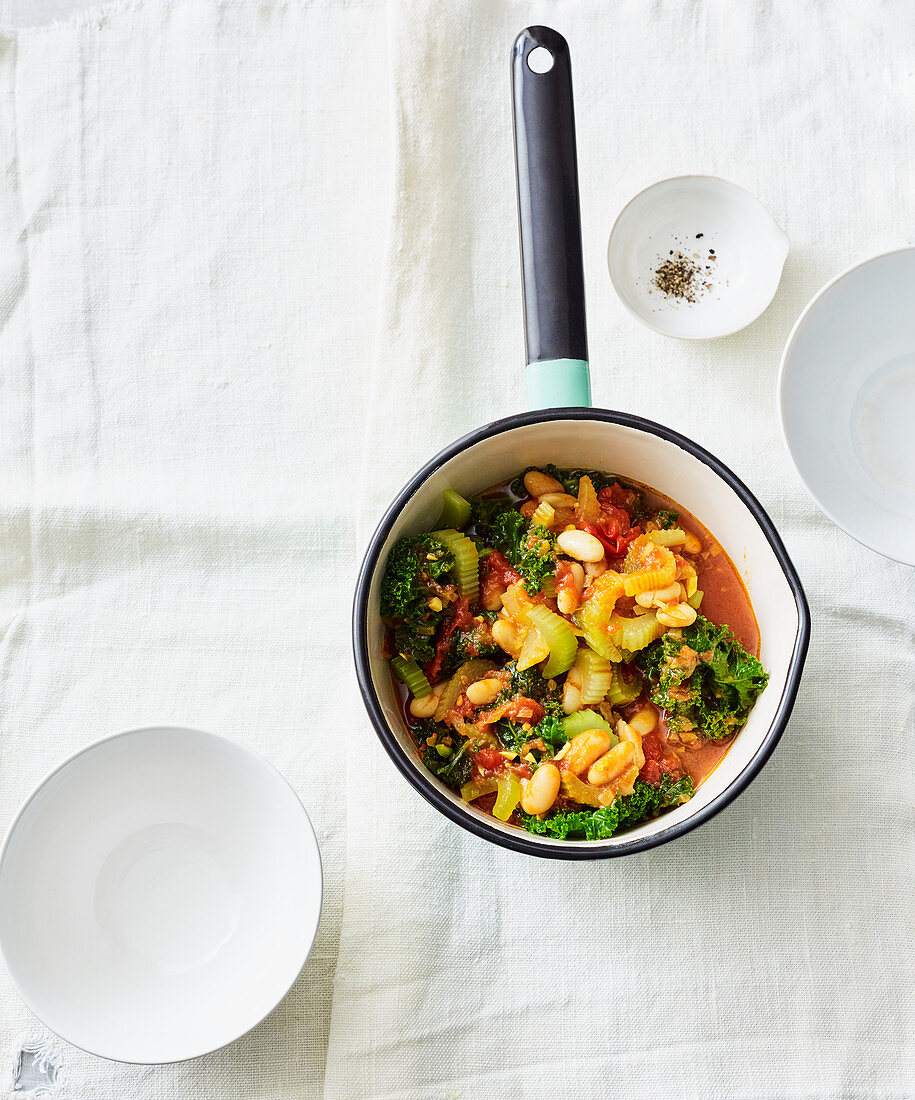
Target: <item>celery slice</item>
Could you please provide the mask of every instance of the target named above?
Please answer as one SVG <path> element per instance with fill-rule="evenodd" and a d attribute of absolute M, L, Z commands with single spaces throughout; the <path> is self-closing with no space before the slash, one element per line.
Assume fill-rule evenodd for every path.
<path fill-rule="evenodd" d="M 562 722 L 563 731 L 567 739 L 571 740 L 576 735 L 592 729 L 601 729 L 612 735 L 614 744 L 619 743 L 610 724 L 599 714 L 595 711 L 590 709 L 582 709 L 566 717 Z"/>
<path fill-rule="evenodd" d="M 390 659 L 391 668 L 397 678 L 404 683 L 412 695 L 416 698 L 426 697 L 431 692 L 431 685 L 416 661 L 398 654 Z"/>
<path fill-rule="evenodd" d="M 612 662 L 618 662 L 622 659 L 618 646 L 605 634 L 585 626 L 583 633 L 588 646 L 604 658 Z"/>
<path fill-rule="evenodd" d="M 579 804 L 597 807 L 601 805 L 598 789 L 583 781 L 569 771 L 561 771 L 561 789 L 563 794 Z"/>
<path fill-rule="evenodd" d="M 522 789 L 520 781 L 512 771 L 506 771 L 498 778 L 498 796 L 492 810 L 493 816 L 505 822 L 510 818 L 522 796 Z"/>
<path fill-rule="evenodd" d="M 662 546 L 666 547 L 677 546 L 684 544 L 686 540 L 686 532 L 681 528 L 676 527 L 672 528 L 651 531 L 649 536 L 652 542 L 657 546 Z"/>
<path fill-rule="evenodd" d="M 498 789 L 498 781 L 493 777 L 486 777 L 477 780 L 473 780 L 461 787 L 461 796 L 464 801 L 469 803 L 486 794 L 492 793 Z"/>
<path fill-rule="evenodd" d="M 704 594 L 705 593 L 701 590 L 696 589 L 689 597 L 686 602 L 693 608 L 698 610 L 701 604 Z"/>
<path fill-rule="evenodd" d="M 552 678 L 568 671 L 574 663 L 577 651 L 577 639 L 567 620 L 542 605 L 533 605 L 528 612 L 528 618 L 540 633 L 549 648 L 549 658 L 543 670 L 543 678 Z"/>
<path fill-rule="evenodd" d="M 582 680 L 580 690 L 581 703 L 585 706 L 596 704 L 602 701 L 610 688 L 613 669 L 610 660 L 600 655 L 590 648 L 584 647 L 579 650 L 576 657 L 575 666 L 580 672 Z"/>
<path fill-rule="evenodd" d="M 606 697 L 606 702 L 613 706 L 623 706 L 637 699 L 642 693 L 643 686 L 641 677 L 633 672 L 631 680 L 623 679 L 619 669 L 615 669 L 613 675 L 609 690 Z"/>
<path fill-rule="evenodd" d="M 611 621 L 611 635 L 614 643 L 634 653 L 646 647 L 662 635 L 666 628 L 658 621 L 654 612 L 649 612 L 643 615 L 632 618 L 624 618 L 614 615 Z"/>
<path fill-rule="evenodd" d="M 550 529 L 555 518 L 555 510 L 552 505 L 545 501 L 540 501 L 536 509 L 531 516 L 530 520 L 531 526 L 541 526 Z"/>
<path fill-rule="evenodd" d="M 621 659 L 616 639 L 609 636 L 608 632 L 616 602 L 622 594 L 623 578 L 611 571 L 606 571 L 593 585 L 594 592 L 578 612 L 578 617 L 587 645 L 602 657 L 612 662 L 617 662 Z"/>
<path fill-rule="evenodd" d="M 453 675 L 446 686 L 433 716 L 435 721 L 442 721 L 455 704 L 458 697 L 468 685 L 482 678 L 496 667 L 492 661 L 476 658 L 462 664 Z"/>
<path fill-rule="evenodd" d="M 442 512 L 437 525 L 438 527 L 447 529 L 452 528 L 464 528 L 469 521 L 471 514 L 471 506 L 469 502 L 454 490 L 449 488 L 442 491 Z"/>
<path fill-rule="evenodd" d="M 473 541 L 459 531 L 451 529 L 434 531 L 434 536 L 442 542 L 454 556 L 455 562 L 452 572 L 461 594 L 469 600 L 476 599 L 479 593 L 479 553 Z"/>

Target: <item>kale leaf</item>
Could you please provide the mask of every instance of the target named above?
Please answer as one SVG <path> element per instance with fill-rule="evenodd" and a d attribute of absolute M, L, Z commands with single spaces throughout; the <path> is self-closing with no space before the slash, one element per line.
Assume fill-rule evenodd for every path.
<path fill-rule="evenodd" d="M 693 793 L 693 783 L 687 776 L 676 781 L 665 775 L 657 788 L 637 779 L 632 795 L 615 799 L 611 805 L 592 810 L 559 810 L 542 819 L 521 812 L 517 815 L 525 829 L 532 833 L 564 840 L 570 837 L 591 840 L 607 839 L 623 828 L 630 828 L 646 820 L 653 819 L 665 810 L 689 799 Z"/>
<path fill-rule="evenodd" d="M 427 602 L 430 594 L 430 580 L 437 580 L 449 572 L 454 566 L 454 557 L 443 543 L 431 534 L 420 534 L 399 539 L 389 554 L 381 586 L 381 616 L 387 618 L 406 618 L 416 613 L 417 608 Z"/>
<path fill-rule="evenodd" d="M 495 725 L 495 731 L 501 743 L 506 749 L 519 753 L 526 744 L 539 738 L 548 746 L 545 753 L 533 748 L 529 750 L 538 758 L 542 755 L 549 755 L 561 748 L 567 739 L 562 723 L 565 716 L 560 700 L 549 699 L 544 704 L 546 713 L 541 721 L 530 729 L 525 730 L 522 725 L 508 719 L 502 719 Z"/>
<path fill-rule="evenodd" d="M 678 638 L 667 634 L 637 655 L 636 659 L 648 682 L 651 701 L 665 711 L 669 728 L 675 731 L 695 729 L 703 738 L 718 740 L 733 734 L 742 726 L 757 698 L 767 684 L 768 676 L 759 660 L 746 652 L 727 626 L 716 626 L 700 615 L 691 626 L 683 629 Z"/>
<path fill-rule="evenodd" d="M 555 535 L 545 527 L 533 526 L 516 510 L 500 513 L 489 526 L 484 536 L 488 544 L 503 553 L 515 570 L 520 574 L 528 593 L 533 596 L 540 592 L 546 579 L 555 575 L 557 563 Z"/>
<path fill-rule="evenodd" d="M 533 700 L 543 706 L 545 714 L 541 721 L 530 729 L 524 730 L 521 725 L 507 719 L 502 719 L 495 725 L 495 731 L 505 748 L 518 753 L 527 742 L 541 738 L 550 750 L 558 750 L 567 740 L 562 725 L 565 715 L 561 699 L 561 691 L 556 682 L 544 679 L 536 667 L 519 672 L 514 661 L 509 661 L 503 668 L 510 678 L 506 686 L 494 702 L 493 707 L 520 696 Z"/>
<path fill-rule="evenodd" d="M 515 661 L 508 661 L 502 669 L 509 674 L 509 681 L 494 705 L 508 700 L 520 695 L 538 702 L 548 709 L 548 704 L 554 701 L 558 702 L 560 697 L 558 688 L 550 689 L 550 681 L 544 678 L 536 666 L 519 672 Z"/>
<path fill-rule="evenodd" d="M 471 523 L 475 531 L 478 543 L 488 544 L 488 537 L 493 526 L 504 514 L 517 512 L 517 502 L 508 496 L 479 497 L 471 500 Z"/>
<path fill-rule="evenodd" d="M 395 544 L 387 559 L 380 592 L 382 617 L 394 620 L 394 643 L 397 651 L 422 663 L 434 657 L 434 636 L 442 620 L 443 610 L 435 611 L 429 604 L 437 585 L 454 566 L 454 557 L 444 544 L 432 535 L 422 534 L 402 538 Z"/>
<path fill-rule="evenodd" d="M 591 840 L 607 839 L 613 836 L 618 826 L 617 800 L 609 806 L 587 811 L 558 811 L 543 819 L 519 811 L 517 816 L 525 829 L 534 834 L 565 840 L 570 837 Z"/>
<path fill-rule="evenodd" d="M 448 757 L 438 752 L 438 745 L 429 745 L 425 742 L 434 732 L 441 736 L 452 736 L 452 731 L 444 724 L 426 720 L 413 729 L 419 745 L 423 765 L 446 784 L 456 790 L 466 783 L 470 781 L 472 765 L 467 750 L 467 741 L 458 749 L 452 748 Z"/>
<path fill-rule="evenodd" d="M 658 525 L 662 529 L 669 529 L 675 527 L 679 519 L 679 513 L 671 510 L 661 509 L 655 513 L 654 518 Z"/>
<path fill-rule="evenodd" d="M 535 595 L 541 592 L 546 579 L 556 575 L 556 536 L 543 526 L 532 526 L 517 509 L 517 503 L 509 497 L 476 498 L 472 503 L 472 516 L 477 544 L 481 548 L 493 548 L 501 552 L 520 575 L 529 594 Z"/>
<path fill-rule="evenodd" d="M 467 629 L 455 631 L 448 653 L 442 665 L 442 674 L 449 675 L 467 661 L 475 658 L 494 658 L 504 659 L 504 653 L 492 638 L 491 621 L 488 617 L 480 616 L 484 621 L 476 621 Z"/>
<path fill-rule="evenodd" d="M 619 815 L 619 828 L 628 828 L 658 816 L 663 810 L 688 800 L 694 794 L 692 781 L 688 776 L 675 780 L 665 773 L 657 787 L 640 780 L 636 781 L 632 795 L 617 800 Z"/>
<path fill-rule="evenodd" d="M 525 731 L 521 726 L 510 720 L 504 719 L 495 724 L 494 730 L 500 742 L 505 749 L 520 754 L 522 748 L 533 736 L 533 732 L 529 730 Z"/>
<path fill-rule="evenodd" d="M 566 716 L 561 703 L 559 700 L 549 702 L 546 706 L 546 714 L 539 724 L 533 729 L 533 736 L 542 740 L 555 751 L 559 750 L 568 739 L 563 723 Z"/>

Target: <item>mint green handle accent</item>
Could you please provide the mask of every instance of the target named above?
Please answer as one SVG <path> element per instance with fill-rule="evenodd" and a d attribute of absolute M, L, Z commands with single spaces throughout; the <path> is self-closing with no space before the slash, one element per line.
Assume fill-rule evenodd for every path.
<path fill-rule="evenodd" d="M 527 368 L 527 388 L 529 409 L 537 409 L 584 406 L 589 408 L 592 404 L 589 367 L 587 361 L 575 359 L 557 359 L 530 363 Z"/>

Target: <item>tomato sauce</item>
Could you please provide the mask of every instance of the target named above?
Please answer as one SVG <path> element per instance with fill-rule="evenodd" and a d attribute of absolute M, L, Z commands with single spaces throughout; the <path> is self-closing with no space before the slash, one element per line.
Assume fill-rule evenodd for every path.
<path fill-rule="evenodd" d="M 760 649 L 759 628 L 746 587 L 733 562 L 709 530 L 691 514 L 674 501 L 647 487 L 639 485 L 639 489 L 654 508 L 671 510 L 679 513 L 678 526 L 697 537 L 704 547 L 696 562 L 698 588 L 704 593 L 700 612 L 714 625 L 727 625 L 748 653 L 758 657 Z M 632 711 L 650 706 L 658 717 L 657 730 L 661 743 L 677 756 L 685 773 L 689 775 L 696 787 L 712 773 L 732 745 L 733 737 L 715 741 L 698 740 L 688 745 L 668 744 L 668 729 L 662 713 L 644 697 L 632 706 Z"/>

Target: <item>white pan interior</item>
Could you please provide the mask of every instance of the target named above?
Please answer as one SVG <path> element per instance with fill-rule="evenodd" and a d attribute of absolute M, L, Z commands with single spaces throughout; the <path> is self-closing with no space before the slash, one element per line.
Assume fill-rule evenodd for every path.
<path fill-rule="evenodd" d="M 795 599 L 782 568 L 757 521 L 731 487 L 699 459 L 666 440 L 636 428 L 601 421 L 553 420 L 510 429 L 469 446 L 432 473 L 403 509 L 386 539 L 370 589 L 367 621 L 371 674 L 384 714 L 405 753 L 427 784 L 437 787 L 463 814 L 480 819 L 501 832 L 517 835 L 519 831 L 467 805 L 423 768 L 398 706 L 387 663 L 381 658 L 382 626 L 378 616 L 380 579 L 389 549 L 401 535 L 427 530 L 438 520 L 441 490 L 450 487 L 467 497 L 517 474 L 524 467 L 552 462 L 561 467 L 598 469 L 644 483 L 667 495 L 698 518 L 720 542 L 746 582 L 761 632 L 761 659 L 771 680 L 724 760 L 687 803 L 649 823 L 607 841 L 591 842 L 597 847 L 619 847 L 664 830 L 695 815 L 729 787 L 748 766 L 768 734 L 785 686 L 800 623 Z M 565 842 L 523 834 L 526 838 L 548 847 L 562 846 Z"/>

